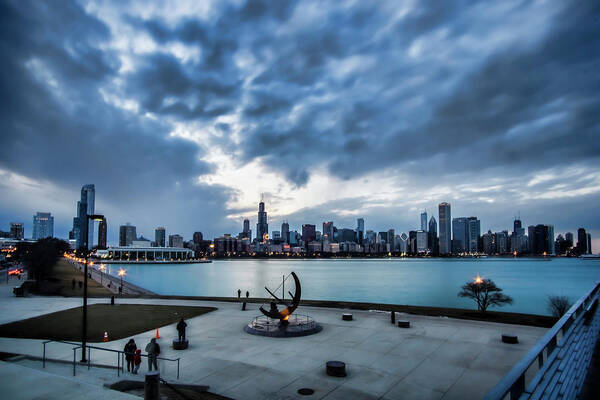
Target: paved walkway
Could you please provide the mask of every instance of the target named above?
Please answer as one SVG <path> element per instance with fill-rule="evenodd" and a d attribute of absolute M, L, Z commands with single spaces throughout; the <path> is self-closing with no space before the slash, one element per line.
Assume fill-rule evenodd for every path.
<path fill-rule="evenodd" d="M 215 306 L 218 310 L 187 321 L 190 349 L 178 352 L 170 348 L 170 340 L 176 336 L 175 324 L 160 328 L 162 355 L 169 358 L 181 357 L 181 382 L 208 385 L 211 392 L 238 399 L 292 399 L 296 398 L 329 399 L 480 399 L 527 351 L 547 330 L 540 328 L 410 315 L 400 316 L 411 321 L 411 329 L 402 329 L 391 325 L 388 313 L 351 310 L 356 320 L 348 322 L 340 320 L 344 310 L 302 307 L 297 312 L 312 315 L 323 327 L 323 331 L 310 337 L 282 339 L 252 336 L 243 331 L 243 326 L 259 313 L 256 304 L 249 304 L 249 311 L 242 311 L 239 304 L 202 301 L 147 299 L 118 299 L 118 302 L 132 303 Z M 6 285 L 0 284 L 0 324 L 81 305 L 81 299 L 42 297 L 16 298 L 9 294 Z M 42 346 L 40 340 L 0 338 L 0 351 L 41 356 Z M 325 375 L 325 363 L 328 359 L 346 361 L 348 377 L 335 378 Z M 73 353 L 70 346 L 53 343 L 47 347 L 48 357 L 72 361 Z M 112 379 L 106 370 L 97 369 L 104 378 L 96 379 L 92 368 L 91 373 L 83 372 L 75 378 L 97 383 Z M 170 381 L 175 380 L 176 364 L 163 361 L 160 365 L 161 375 Z M 114 355 L 95 350 L 91 361 L 106 364 L 117 364 Z M 518 334 L 520 343 L 516 345 L 500 343 L 501 331 Z M 157 331 L 152 330 L 133 337 L 139 347 L 143 347 Z M 127 339 L 98 344 L 107 348 L 122 349 Z M 298 395 L 297 390 L 305 387 L 315 389 L 315 395 L 308 397 Z M 51 366 L 57 374 L 69 374 L 73 370 Z M 90 303 L 108 301 L 103 299 L 91 299 Z M 144 377 L 125 374 L 127 379 Z M 114 381 L 118 380 L 116 372 L 112 371 Z M 3 363 L 0 367 L 0 377 L 5 367 Z M 142 370 L 146 370 L 145 361 Z"/>

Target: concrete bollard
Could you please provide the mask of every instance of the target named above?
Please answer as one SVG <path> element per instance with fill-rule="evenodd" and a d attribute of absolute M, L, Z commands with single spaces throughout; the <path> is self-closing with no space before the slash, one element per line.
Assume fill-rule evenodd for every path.
<path fill-rule="evenodd" d="M 246 302 L 243 302 L 242 307 L 242 311 L 245 311 L 246 309 Z"/>
<path fill-rule="evenodd" d="M 144 400 L 160 400 L 160 373 L 157 371 L 146 372 L 145 378 L 144 393 Z"/>

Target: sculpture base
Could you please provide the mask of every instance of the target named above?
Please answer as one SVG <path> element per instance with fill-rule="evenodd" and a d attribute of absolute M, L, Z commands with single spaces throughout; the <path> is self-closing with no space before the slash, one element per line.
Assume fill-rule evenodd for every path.
<path fill-rule="evenodd" d="M 322 328 L 312 317 L 305 315 L 299 315 L 293 314 L 288 320 L 283 323 L 279 320 L 269 318 L 265 316 L 259 316 L 253 319 L 249 324 L 244 327 L 244 331 L 250 334 L 261 336 L 274 337 L 298 337 L 311 335 L 320 332 Z"/>
<path fill-rule="evenodd" d="M 177 339 L 174 339 L 172 343 L 172 345 L 173 349 L 178 350 L 183 350 L 187 349 L 189 344 L 188 340 L 185 340 L 181 341 Z"/>

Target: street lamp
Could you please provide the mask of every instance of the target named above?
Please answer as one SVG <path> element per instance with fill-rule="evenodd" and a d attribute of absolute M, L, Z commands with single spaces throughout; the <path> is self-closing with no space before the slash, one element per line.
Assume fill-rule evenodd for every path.
<path fill-rule="evenodd" d="M 122 296 L 123 281 L 123 277 L 126 273 L 126 271 L 125 270 L 121 268 L 118 272 L 118 274 L 121 278 L 121 286 L 120 291 L 121 289 L 121 294 Z"/>
<path fill-rule="evenodd" d="M 103 274 L 105 272 L 106 268 L 107 267 L 103 264 L 101 264 L 98 268 L 100 272 L 101 280 L 101 286 L 103 286 L 102 280 Z"/>
<path fill-rule="evenodd" d="M 104 215 L 95 214 L 90 214 L 86 216 L 85 228 L 86 226 L 85 233 L 84 262 L 84 276 L 83 311 L 82 334 L 82 353 L 81 362 L 87 362 L 86 357 L 87 326 L 87 304 L 88 270 L 88 258 L 89 236 L 89 221 L 101 221 L 104 219 Z"/>

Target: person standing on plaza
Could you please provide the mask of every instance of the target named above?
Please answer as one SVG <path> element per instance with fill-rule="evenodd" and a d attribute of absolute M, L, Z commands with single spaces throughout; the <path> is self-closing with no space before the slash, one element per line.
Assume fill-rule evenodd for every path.
<path fill-rule="evenodd" d="M 238 289 L 237 293 L 238 295 L 238 300 L 241 296 L 241 289 Z"/>
<path fill-rule="evenodd" d="M 137 346 L 134 340 L 135 339 L 130 339 L 128 343 L 125 346 L 123 351 L 124 351 L 127 364 L 127 371 L 130 372 L 133 370 L 134 366 L 134 356 L 137 349 Z"/>
<path fill-rule="evenodd" d="M 184 320 L 185 319 L 181 318 L 176 327 L 178 332 L 178 338 L 179 342 L 181 342 L 185 341 L 185 332 L 187 325 L 184 321 Z"/>
<path fill-rule="evenodd" d="M 157 360 L 157 358 L 160 354 L 160 347 L 155 338 L 152 338 L 150 342 L 147 344 L 145 349 L 148 355 L 148 370 L 152 372 L 152 365 L 154 365 L 155 370 L 158 371 Z"/>

